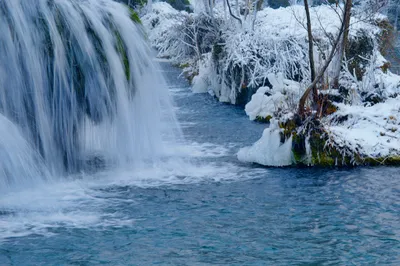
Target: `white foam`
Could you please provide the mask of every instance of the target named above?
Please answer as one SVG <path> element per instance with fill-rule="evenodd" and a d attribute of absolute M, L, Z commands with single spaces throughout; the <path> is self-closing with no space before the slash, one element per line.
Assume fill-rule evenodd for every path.
<path fill-rule="evenodd" d="M 51 236 L 55 234 L 57 228 L 89 228 L 93 230 L 106 230 L 110 227 L 116 227 L 133 226 L 137 220 L 131 217 L 127 217 L 119 207 L 113 207 L 123 204 L 137 204 L 133 194 L 131 198 L 119 194 L 118 187 L 154 188 L 169 186 L 184 185 L 213 182 L 227 182 L 254 178 L 254 172 L 248 174 L 248 169 L 232 163 L 213 161 L 215 158 L 232 155 L 228 148 L 209 143 L 190 143 L 185 145 L 183 144 L 158 160 L 151 160 L 130 166 L 109 169 L 93 174 L 81 174 L 68 177 L 68 180 L 60 180 L 23 190 L 5 193 L 0 195 L 0 222 L 0 242 L 13 237 L 21 237 L 34 234 L 45 236 Z M 113 213 L 106 212 L 105 209 L 115 209 Z"/>

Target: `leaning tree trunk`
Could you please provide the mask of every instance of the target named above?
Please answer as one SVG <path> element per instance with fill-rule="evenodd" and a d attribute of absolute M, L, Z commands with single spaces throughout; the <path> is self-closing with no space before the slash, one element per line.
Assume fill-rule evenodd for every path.
<path fill-rule="evenodd" d="M 335 88 L 339 88 L 339 78 L 341 70 L 342 63 L 347 45 L 348 41 L 349 30 L 351 14 L 352 0 L 346 0 L 345 5 L 343 21 L 344 27 L 344 31 L 342 41 L 340 44 L 337 59 L 338 60 L 334 74 L 333 83 L 333 87 Z"/>
<path fill-rule="evenodd" d="M 226 0 L 226 1 L 230 15 L 230 16 L 239 21 L 240 25 L 241 27 L 242 25 L 242 21 L 239 17 L 234 15 L 231 8 L 229 0 Z"/>

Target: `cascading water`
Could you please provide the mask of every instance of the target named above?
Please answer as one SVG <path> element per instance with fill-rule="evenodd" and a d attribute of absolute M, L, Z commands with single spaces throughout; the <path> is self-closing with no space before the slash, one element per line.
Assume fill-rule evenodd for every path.
<path fill-rule="evenodd" d="M 78 171 L 94 161 L 133 164 L 142 160 L 153 159 L 163 152 L 162 145 L 164 136 L 173 136 L 174 132 L 171 122 L 175 121 L 172 107 L 163 79 L 158 73 L 140 26 L 135 23 L 135 15 L 124 5 L 108 0 L 14 0 L 0 2 L 0 130 L 1 134 L 0 149 L 0 186 L 5 187 L 38 176 L 45 176 L 41 165 L 45 165 L 49 173 L 56 174 Z"/>

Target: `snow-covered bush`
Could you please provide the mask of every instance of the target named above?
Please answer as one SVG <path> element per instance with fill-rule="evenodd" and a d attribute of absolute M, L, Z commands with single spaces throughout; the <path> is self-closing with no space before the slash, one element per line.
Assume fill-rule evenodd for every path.
<path fill-rule="evenodd" d="M 362 69 L 363 73 L 359 79 L 355 69 L 352 74 L 347 66 L 348 62 L 346 60 L 344 70 L 341 79 L 341 84 L 343 88 L 346 88 L 346 91 L 341 91 L 344 97 L 346 97 L 345 102 L 349 104 L 363 104 L 367 106 L 382 102 L 389 98 L 396 97 L 400 92 L 400 76 L 396 75 L 389 71 L 390 63 L 380 54 L 375 45 L 375 48 L 372 54 L 369 58 L 365 58 L 365 66 L 357 69 Z"/>
<path fill-rule="evenodd" d="M 270 85 L 267 75 L 282 73 L 282 78 L 299 82 L 304 89 L 311 81 L 308 54 L 308 37 L 305 24 L 306 19 L 303 6 L 296 5 L 278 9 L 266 8 L 256 13 L 256 20 L 251 16 L 241 16 L 243 26 L 239 26 L 236 20 L 229 16 L 221 1 L 217 1 L 212 15 L 204 11 L 190 14 L 176 11 L 166 3 L 154 3 L 153 13 L 147 14 L 141 19 L 148 30 L 151 43 L 159 50 L 159 56 L 171 58 L 175 64 L 184 66 L 188 77 L 192 78 L 196 75 L 200 75 L 202 80 L 210 86 L 219 101 L 245 105 L 258 88 Z M 342 72 L 340 82 L 343 88 L 351 89 L 359 94 L 364 93 L 358 98 L 366 100 L 372 95 L 379 95 L 384 82 L 375 82 L 377 76 L 388 73 L 384 62 L 378 67 L 375 58 L 382 57 L 377 50 L 383 34 L 380 26 L 385 24 L 385 16 L 377 15 L 365 18 L 362 12 L 354 12 L 351 22 L 346 62 L 346 66 Z M 314 42 L 314 54 L 317 71 L 322 67 L 331 48 L 332 40 L 338 31 L 341 21 L 334 7 L 326 5 L 310 8 Z M 328 69 L 323 82 L 331 82 L 335 65 L 342 62 L 336 62 Z M 200 71 L 200 64 L 209 66 Z M 203 57 L 212 50 L 212 56 Z M 374 71 L 381 67 L 383 72 Z"/>
<path fill-rule="evenodd" d="M 213 18 L 205 13 L 193 14 L 195 13 L 188 13 L 183 11 L 179 12 L 172 8 L 169 4 L 160 2 L 153 5 L 153 11 L 143 16 L 142 19 L 144 25 L 148 32 L 150 42 L 158 51 L 160 57 L 166 57 L 170 58 L 177 64 L 182 65 L 195 62 L 201 59 L 202 55 L 210 52 L 219 32 L 222 21 L 216 17 Z"/>
<path fill-rule="evenodd" d="M 144 26 L 147 31 L 149 40 L 153 47 L 157 49 L 159 53 L 159 57 L 168 57 L 177 61 L 189 58 L 186 54 L 188 53 L 186 46 L 182 45 L 182 41 L 180 32 L 177 29 L 182 25 L 189 15 L 186 11 L 178 11 L 171 7 L 168 3 L 162 2 L 153 4 L 152 12 L 146 13 L 141 19 Z"/>
<path fill-rule="evenodd" d="M 243 101 L 241 97 L 243 93 L 250 93 L 261 86 L 265 86 L 269 84 L 268 75 L 273 74 L 282 73 L 284 78 L 298 81 L 309 80 L 309 74 L 307 58 L 306 41 L 301 42 L 291 37 L 287 38 L 275 39 L 266 32 L 231 32 L 227 31 L 222 37 L 224 43 L 219 54 L 214 50 L 214 60 L 213 65 L 217 74 L 213 81 L 213 88 L 220 101 L 236 104 L 246 104 L 248 96 Z"/>

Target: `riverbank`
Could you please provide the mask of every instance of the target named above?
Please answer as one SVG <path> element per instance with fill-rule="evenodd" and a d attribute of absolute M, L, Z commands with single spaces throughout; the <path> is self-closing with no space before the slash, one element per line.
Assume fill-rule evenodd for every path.
<path fill-rule="evenodd" d="M 307 32 L 300 22 L 305 20 L 303 7 L 297 6 L 275 10 L 268 8 L 259 11 L 251 29 L 249 22 L 243 21 L 242 29 L 224 17 L 221 7 L 217 6 L 214 20 L 208 20 L 204 14 L 190 14 L 174 10 L 164 3 L 154 5 L 154 12 L 143 17 L 144 24 L 148 31 L 150 41 L 160 51 L 160 56 L 168 57 L 176 64 L 181 66 L 185 75 L 193 84 L 193 92 L 199 93 L 208 92 L 220 101 L 244 107 L 250 119 L 273 124 L 265 130 L 261 139 L 254 144 L 239 152 L 239 159 L 245 162 L 253 162 L 269 166 L 303 165 L 314 166 L 398 165 L 400 156 L 399 110 L 400 100 L 400 77 L 389 70 L 390 63 L 382 56 L 386 51 L 386 43 L 392 39 L 393 29 L 384 16 L 377 14 L 367 20 L 362 20 L 360 13 L 356 9 L 350 29 L 349 49 L 347 53 L 348 59 L 343 65 L 339 80 L 340 88 L 332 90 L 321 85 L 320 94 L 320 109 L 314 111 L 312 101 L 307 101 L 307 119 L 297 118 L 299 100 L 310 82 L 310 74 L 307 57 Z M 330 41 L 326 34 L 335 36 L 340 21 L 331 6 L 312 7 L 312 17 L 315 41 L 314 46 L 317 69 L 321 67 L 330 48 Z M 327 69 L 324 80 L 330 80 L 333 67 Z M 190 45 L 197 38 L 202 40 Z"/>

